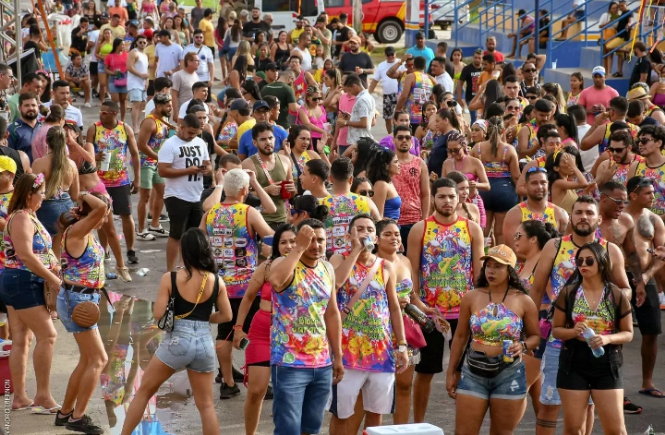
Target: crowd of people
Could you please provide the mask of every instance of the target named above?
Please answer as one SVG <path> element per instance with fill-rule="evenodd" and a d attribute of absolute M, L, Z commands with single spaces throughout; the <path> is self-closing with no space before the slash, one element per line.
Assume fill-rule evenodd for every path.
<path fill-rule="evenodd" d="M 558 83 L 539 83 L 545 58 L 531 54 L 519 69 L 506 61 L 493 38 L 465 65 L 461 51 L 441 42 L 432 51 L 421 32 L 401 60 L 392 46 L 384 49 L 386 59 L 375 67 L 367 35 L 356 35 L 343 16 L 329 21 L 324 13 L 312 24 L 298 16 L 294 30 L 272 33 L 271 16 L 240 2 L 223 2 L 215 27 L 211 10 L 198 5 L 188 14 L 172 0 L 115 3 L 99 14 L 92 4 L 64 3 L 63 11 L 82 15 L 72 34 L 71 63 L 57 80 L 44 70 L 24 75 L 20 91 L 6 99 L 11 121 L 0 120 L 0 227 L 2 234 L 0 295 L 13 342 L 10 364 L 15 393 L 11 409 L 54 416 L 55 425 L 90 434 L 104 433 L 84 412 L 109 359 L 95 324 L 82 327 L 73 311 L 89 302 L 105 305 L 105 261 L 115 256 L 115 274 L 126 283 L 132 280 L 127 264 L 139 264 L 135 244 L 166 238 L 166 268 L 154 307 L 154 318 L 166 332 L 127 411 L 122 433 L 130 435 L 139 423 L 150 398 L 175 371 L 186 368 L 206 435 L 220 433 L 211 387 L 218 381 L 220 399 L 235 398 L 246 381 L 245 432 L 256 434 L 263 400 L 272 397 L 275 434 L 319 433 L 326 410 L 331 412 L 330 433 L 355 434 L 362 427 L 382 425 L 382 415 L 392 413 L 396 424 L 426 421 L 433 377 L 444 370 L 443 356 L 450 349 L 445 388 L 456 404 L 456 432 L 477 434 L 489 407 L 492 430 L 512 433 L 523 418 L 528 394 L 537 417 L 536 434 L 554 434 L 561 406 L 566 433 L 591 433 L 595 411 L 606 433 L 625 433 L 623 414 L 643 411 L 623 394 L 622 346 L 633 339 L 633 316 L 642 332 L 642 395 L 664 397 L 653 378 L 661 321 L 665 252 L 665 113 L 657 104 L 660 87 L 651 83 L 645 44 L 635 43 L 637 80 L 625 99 L 605 83 L 606 68 L 593 69 L 593 85 L 585 89 L 582 74 L 574 74 L 567 99 Z M 52 320 L 57 317 L 75 338 L 81 354 L 60 406 L 50 394 L 50 368 L 57 334 Z M 99 120 L 87 126 L 71 99 L 80 88 L 86 108 L 99 97 Z M 24 18 L 28 48 L 42 50 L 41 32 L 34 16 Z M 37 394 L 30 399 L 24 384 L 33 335 Z M 14 72 L 0 64 L 0 90 L 8 89 Z M 245 374 L 233 368 L 233 352 L 245 351 Z M 119 218 L 127 251 L 125 257 L 111 213 Z M 389 134 L 378 138 L 373 128 L 382 116 Z M 380 82 L 383 94 L 381 111 L 372 96 Z M 136 226 L 131 195 L 139 194 Z M 225 87 L 217 96 L 211 90 L 218 79 Z"/>

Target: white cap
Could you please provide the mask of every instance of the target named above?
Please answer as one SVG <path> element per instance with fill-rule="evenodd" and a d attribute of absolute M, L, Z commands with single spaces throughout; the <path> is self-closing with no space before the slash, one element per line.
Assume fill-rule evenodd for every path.
<path fill-rule="evenodd" d="M 601 66 L 596 66 L 598 67 L 593 68 L 592 72 L 592 76 L 598 74 L 599 74 L 605 78 L 606 72 L 605 68 Z"/>

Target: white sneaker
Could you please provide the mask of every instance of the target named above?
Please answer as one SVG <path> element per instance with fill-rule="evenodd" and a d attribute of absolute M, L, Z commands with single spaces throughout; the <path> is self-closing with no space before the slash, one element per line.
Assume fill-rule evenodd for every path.
<path fill-rule="evenodd" d="M 91 107 L 91 103 L 87 102 L 84 104 L 84 107 L 89 108 Z"/>
<path fill-rule="evenodd" d="M 161 225 L 159 227 L 155 228 L 149 225 L 148 227 L 148 231 L 160 237 L 167 237 L 169 236 L 169 232 L 164 229 Z"/>
<path fill-rule="evenodd" d="M 129 273 L 129 269 L 126 267 L 116 267 L 116 271 L 119 278 L 124 282 L 132 282 L 132 279 Z"/>
<path fill-rule="evenodd" d="M 141 232 L 137 232 L 137 236 L 139 240 L 148 241 L 153 241 L 156 239 L 154 235 L 150 233 L 149 233 L 147 229 L 145 229 Z"/>

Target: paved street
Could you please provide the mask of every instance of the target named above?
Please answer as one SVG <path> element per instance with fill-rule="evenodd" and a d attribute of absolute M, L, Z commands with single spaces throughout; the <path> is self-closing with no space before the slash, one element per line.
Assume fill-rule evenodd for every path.
<path fill-rule="evenodd" d="M 125 411 L 133 395 L 133 390 L 139 386 L 142 372 L 158 344 L 159 334 L 152 328 L 145 329 L 145 323 L 156 295 L 159 279 L 166 270 L 165 249 L 166 240 L 162 238 L 150 242 L 136 241 L 136 249 L 141 263 L 130 268 L 133 283 L 124 283 L 118 280 L 107 281 L 107 288 L 114 293 L 113 298 L 116 308 L 124 306 L 124 316 L 120 333 L 114 336 L 109 327 L 114 319 L 118 322 L 122 307 L 110 315 L 104 307 L 100 327 L 103 340 L 111 343 L 116 355 L 108 355 L 118 361 L 117 370 L 125 375 L 116 376 L 121 382 L 108 387 L 107 392 L 120 392 L 115 400 L 104 400 L 105 394 L 100 384 L 89 407 L 89 416 L 109 429 L 110 434 L 119 434 L 124 420 Z M 187 385 L 181 372 L 167 385 L 163 387 L 148 408 L 141 433 L 193 434 L 200 432 L 200 421 L 193 399 L 187 396 Z M 644 407 L 644 414 L 625 417 L 629 434 L 642 434 L 652 423 L 657 433 L 665 433 L 664 400 L 640 396 L 637 392 L 641 384 L 639 348 L 640 337 L 637 331 L 634 342 L 624 348 L 626 394 L 636 403 Z M 73 337 L 65 332 L 60 323 L 56 322 L 58 337 L 51 375 L 53 396 L 60 402 L 63 398 L 69 376 L 78 359 L 78 352 Z M 454 432 L 454 403 L 445 392 L 445 377 L 441 375 L 435 378 L 427 421 L 443 428 L 448 435 Z M 12 434 L 64 434 L 69 432 L 53 426 L 53 418 L 48 416 L 32 416 L 28 411 L 10 412 L 8 423 Z M 217 411 L 223 433 L 227 435 L 244 435 L 243 410 L 245 391 L 241 386 L 242 395 L 227 401 L 216 400 Z M 271 402 L 267 401 L 263 409 L 259 430 L 260 434 L 272 434 Z M 516 433 L 531 434 L 535 433 L 535 418 L 530 403 L 525 416 Z M 86 127 L 98 119 L 99 102 L 90 109 L 83 110 Z M 665 389 L 665 371 L 660 362 L 656 369 L 656 385 Z M 28 392 L 34 396 L 35 384 L 31 358 L 28 373 Z M 372 131 L 377 141 L 386 134 L 384 122 L 380 121 Z M 140 267 L 149 269 L 147 276 L 140 276 L 135 273 Z M 236 367 L 243 366 L 243 357 L 239 352 L 236 356 Z M 113 259 L 106 263 L 107 271 L 113 271 L 115 264 Z M 601 434 L 602 430 L 598 421 L 593 434 Z M 126 358 L 117 358 L 123 349 L 127 352 Z M 122 234 L 120 223 L 116 219 L 117 233 Z M 135 194 L 132 201 L 135 207 L 139 198 Z M 380 97 L 376 96 L 377 107 L 381 107 Z M 659 352 L 665 353 L 662 339 Z M 327 420 L 322 432 L 328 433 Z M 392 417 L 386 416 L 385 423 L 389 424 Z M 562 432 L 560 419 L 557 434 Z M 76 105 L 82 108 L 82 98 Z M 11 402 L 4 401 L 4 407 Z M 155 429 L 161 425 L 162 431 Z"/>

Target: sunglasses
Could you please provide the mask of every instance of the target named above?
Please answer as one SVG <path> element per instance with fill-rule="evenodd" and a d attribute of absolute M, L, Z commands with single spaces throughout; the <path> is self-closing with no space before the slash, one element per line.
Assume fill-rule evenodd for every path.
<path fill-rule="evenodd" d="M 460 152 L 462 148 L 461 147 L 459 148 L 449 148 L 448 151 L 449 153 L 456 154 Z"/>
<path fill-rule="evenodd" d="M 323 99 L 320 97 L 315 97 L 310 99 L 315 102 L 320 101 Z"/>
<path fill-rule="evenodd" d="M 100 111 L 100 115 L 114 115 L 118 112 L 106 111 Z"/>
<path fill-rule="evenodd" d="M 618 205 L 622 205 L 627 206 L 631 203 L 627 200 L 623 200 L 615 198 L 612 197 L 606 194 L 602 194 L 602 195 L 616 203 Z"/>
<path fill-rule="evenodd" d="M 534 100 L 538 98 L 536 97 L 538 96 L 528 95 L 525 97 L 530 100 Z"/>
<path fill-rule="evenodd" d="M 516 241 L 520 239 L 522 235 L 522 233 L 518 232 L 514 234 L 513 240 L 515 240 Z"/>
<path fill-rule="evenodd" d="M 577 267 L 582 267 L 585 263 L 586 265 L 587 266 L 593 266 L 595 263 L 595 258 L 591 257 L 586 257 L 588 258 L 577 258 L 575 259 L 575 263 Z"/>
<path fill-rule="evenodd" d="M 359 193 L 361 196 L 372 197 L 374 196 L 374 191 L 372 190 L 363 190 L 359 191 Z"/>
<path fill-rule="evenodd" d="M 644 145 L 648 143 L 654 139 L 650 138 L 642 137 L 643 138 L 639 138 L 638 141 L 639 143 Z"/>
<path fill-rule="evenodd" d="M 532 73 L 536 72 L 536 69 L 526 69 L 524 70 L 523 71 L 523 72 L 528 73 Z"/>
<path fill-rule="evenodd" d="M 634 191 L 632 191 L 628 193 L 633 193 L 637 191 L 639 189 L 643 187 L 646 187 L 653 186 L 653 182 L 652 181 L 648 179 L 644 179 L 644 180 L 639 181 L 633 190 Z"/>
<path fill-rule="evenodd" d="M 413 137 L 410 135 L 397 135 L 396 138 L 398 140 L 409 140 Z"/>
<path fill-rule="evenodd" d="M 527 173 L 540 172 L 545 173 L 547 172 L 546 169 L 538 166 L 534 167 L 532 167 L 527 170 Z"/>
<path fill-rule="evenodd" d="M 506 110 L 511 111 L 518 111 L 520 110 L 520 106 L 508 106 L 507 105 Z"/>
<path fill-rule="evenodd" d="M 610 153 L 614 153 L 617 154 L 623 152 L 627 147 L 614 148 L 608 147 L 607 149 Z"/>

